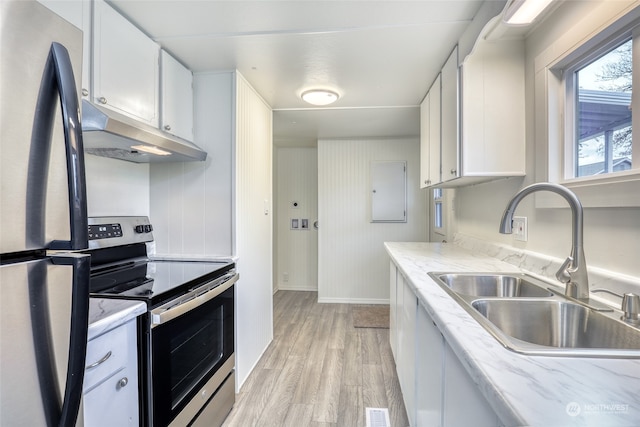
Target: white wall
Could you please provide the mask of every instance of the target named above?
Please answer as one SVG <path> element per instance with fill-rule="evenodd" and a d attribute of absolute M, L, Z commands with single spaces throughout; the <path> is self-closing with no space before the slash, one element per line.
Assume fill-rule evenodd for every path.
<path fill-rule="evenodd" d="M 161 163 L 150 165 L 150 219 L 154 227 L 157 254 L 220 255 L 232 255 L 233 241 L 232 193 L 234 168 L 233 161 L 234 110 L 235 106 L 234 75 L 230 72 L 194 75 L 194 142 L 209 154 L 204 162 L 174 163 Z"/>
<path fill-rule="evenodd" d="M 86 154 L 85 161 L 87 192 L 87 207 L 89 216 L 119 216 L 123 215 L 144 216 L 149 216 L 149 164 L 140 164 Z"/>
<path fill-rule="evenodd" d="M 318 185 L 317 148 L 299 148 L 277 147 L 275 151 L 274 168 L 276 198 L 275 210 L 276 218 L 274 225 L 276 246 L 275 261 L 275 270 L 276 290 L 304 290 L 313 291 L 317 290 L 318 270 L 318 233 L 313 224 L 317 219 Z M 292 218 L 300 219 L 305 218 L 309 220 L 309 228 L 305 230 L 292 230 L 290 224 Z M 291 205 L 294 201 L 298 203 L 297 209 Z"/>
<path fill-rule="evenodd" d="M 209 256 L 238 256 L 237 267 L 240 277 L 236 287 L 236 385 L 240 387 L 272 339 L 272 232 L 271 109 L 237 72 L 200 73 L 194 76 L 195 130 L 195 143 L 209 153 L 205 162 L 155 164 L 151 166 L 151 215 L 158 254 Z"/>
<path fill-rule="evenodd" d="M 564 2 L 559 9 L 528 36 L 526 44 L 527 174 L 525 178 L 503 180 L 456 190 L 455 212 L 457 231 L 486 240 L 505 244 L 564 259 L 569 253 L 571 241 L 571 224 L 569 208 L 539 209 L 534 208 L 534 197 L 528 197 L 518 206 L 517 215 L 529 217 L 529 241 L 525 243 L 515 241 L 511 236 L 498 234 L 497 230 L 502 213 L 510 197 L 523 186 L 535 181 L 535 170 L 546 169 L 544 164 L 536 164 L 536 151 L 544 148 L 545 138 L 536 135 L 534 125 L 537 116 L 544 115 L 546 111 L 536 110 L 545 104 L 535 99 L 534 82 L 534 60 L 541 52 L 551 49 L 561 54 L 574 46 L 558 42 L 568 33 L 574 43 L 592 33 L 597 26 L 612 19 L 622 10 L 635 2 L 623 1 L 616 2 L 582 1 L 578 2 Z M 584 208 L 584 246 L 587 265 L 634 276 L 640 276 L 640 263 L 637 258 L 640 251 L 640 210 L 636 208 Z"/>
<path fill-rule="evenodd" d="M 237 98 L 236 110 L 235 191 L 235 214 L 236 246 L 238 258 L 237 264 L 240 277 L 236 291 L 236 322 L 237 332 L 236 355 L 236 371 L 238 388 L 242 385 L 273 338 L 273 299 L 272 212 L 272 110 L 240 74 L 236 72 Z"/>
<path fill-rule="evenodd" d="M 359 139 L 355 140 L 318 140 L 318 194 L 319 238 L 318 293 L 320 302 L 376 303 L 385 304 L 389 303 L 388 268 L 388 257 L 383 245 L 384 241 L 427 241 L 427 191 L 419 190 L 419 139 Z M 370 162 L 383 160 L 407 161 L 407 199 L 407 223 L 370 223 Z"/>

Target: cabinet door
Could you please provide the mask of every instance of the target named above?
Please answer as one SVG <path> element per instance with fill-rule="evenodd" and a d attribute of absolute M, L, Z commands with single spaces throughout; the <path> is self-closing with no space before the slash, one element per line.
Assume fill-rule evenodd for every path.
<path fill-rule="evenodd" d="M 390 261 L 390 284 L 389 288 L 390 294 L 390 327 L 389 332 L 390 346 L 395 360 L 397 360 L 397 287 L 397 269 L 394 263 Z"/>
<path fill-rule="evenodd" d="M 402 327 L 402 341 L 399 345 L 399 353 L 398 374 L 407 413 L 411 426 L 416 425 L 415 398 L 416 374 L 416 348 L 415 344 L 416 328 L 417 298 L 407 281 L 403 278 L 402 284 L 403 286 Z"/>
<path fill-rule="evenodd" d="M 78 28 L 83 31 L 83 48 L 82 77 L 81 75 L 82 86 L 81 91 L 83 99 L 89 99 L 90 79 L 90 71 L 91 29 L 91 3 L 86 0 L 37 0 L 42 4 Z M 75 73 L 80 72 L 80 70 L 74 70 Z"/>
<path fill-rule="evenodd" d="M 136 27 L 102 0 L 96 0 L 94 4 L 94 73 L 92 101 L 158 128 L 159 102 L 159 46 Z"/>
<path fill-rule="evenodd" d="M 421 188 L 425 188 L 437 184 L 441 182 L 441 124 L 440 120 L 441 116 L 441 76 L 439 73 L 438 76 L 421 104 L 420 117 L 421 132 L 420 137 L 421 159 Z"/>
<path fill-rule="evenodd" d="M 442 69 L 441 76 L 442 89 L 441 98 L 441 119 L 442 127 L 441 132 L 442 182 L 446 182 L 459 176 L 459 163 L 458 159 L 459 149 L 459 123 L 458 108 L 459 92 L 458 88 L 459 84 L 458 73 L 458 51 L 456 47 L 451 54 Z"/>
<path fill-rule="evenodd" d="M 137 368 L 134 366 L 125 368 L 117 372 L 95 388 L 83 395 L 84 425 L 90 427 L 139 426 Z"/>
<path fill-rule="evenodd" d="M 418 304 L 416 327 L 416 426 L 440 426 L 442 421 L 442 385 L 444 346 L 444 339 L 440 332 L 423 306 Z"/>
<path fill-rule="evenodd" d="M 193 140 L 193 90 L 192 86 L 193 76 L 190 70 L 185 67 L 165 51 L 161 50 L 161 78 L 162 84 L 161 97 L 162 101 L 161 120 L 161 128 L 166 131 L 184 139 L 191 141 Z"/>
<path fill-rule="evenodd" d="M 430 154 L 429 150 L 430 142 L 430 104 L 431 91 L 429 91 L 423 100 L 420 106 L 420 188 L 425 188 L 431 185 L 430 178 Z"/>
<path fill-rule="evenodd" d="M 439 74 L 430 90 L 429 123 L 429 179 L 431 186 L 441 182 L 441 75 Z"/>
<path fill-rule="evenodd" d="M 443 385 L 444 389 L 443 426 L 448 427 L 465 427 L 469 426 L 480 427 L 495 427 L 499 425 L 499 420 L 494 412 L 453 351 L 447 343 L 444 347 L 445 356 Z"/>

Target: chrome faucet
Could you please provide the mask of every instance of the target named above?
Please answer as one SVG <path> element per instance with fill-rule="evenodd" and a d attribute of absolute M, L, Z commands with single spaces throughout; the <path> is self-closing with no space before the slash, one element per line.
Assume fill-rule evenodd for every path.
<path fill-rule="evenodd" d="M 502 217 L 499 231 L 503 234 L 511 234 L 514 211 L 521 200 L 526 196 L 537 191 L 550 191 L 563 197 L 571 207 L 572 219 L 572 246 L 570 255 L 556 273 L 556 278 L 565 285 L 565 295 L 581 300 L 589 300 L 589 285 L 583 246 L 583 211 L 581 203 L 574 193 L 561 185 L 550 183 L 535 183 L 520 190 L 510 201 Z"/>

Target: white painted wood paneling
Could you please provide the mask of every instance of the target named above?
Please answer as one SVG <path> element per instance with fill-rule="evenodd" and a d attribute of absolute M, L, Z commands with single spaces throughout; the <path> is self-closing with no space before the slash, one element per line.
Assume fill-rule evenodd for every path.
<path fill-rule="evenodd" d="M 151 220 L 155 227 L 156 254 L 212 256 L 238 256 L 237 267 L 240 277 L 236 289 L 236 388 L 240 387 L 272 339 L 273 335 L 272 318 L 272 128 L 271 109 L 237 72 L 219 72 L 194 75 L 195 129 L 195 143 L 209 153 L 205 162 L 155 164 L 151 165 Z"/>
<path fill-rule="evenodd" d="M 273 277 L 272 234 L 272 116 L 271 109 L 240 74 L 236 72 L 236 89 L 237 97 L 236 110 L 235 195 L 236 247 L 239 258 L 237 265 L 240 277 L 236 291 L 236 328 L 236 371 L 238 388 L 245 380 L 273 338 L 273 322 L 272 281 Z"/>
<path fill-rule="evenodd" d="M 208 153 L 207 159 L 203 162 L 152 164 L 150 168 L 151 220 L 154 227 L 157 254 L 172 254 L 226 256 L 233 254 L 232 248 L 233 222 L 232 215 L 233 149 L 235 94 L 233 89 L 234 79 L 232 72 L 197 75 L 194 81 L 195 143 Z"/>
<path fill-rule="evenodd" d="M 85 155 L 87 194 L 87 207 L 89 216 L 149 215 L 149 165 L 126 162 L 119 160 L 91 155 Z"/>
<path fill-rule="evenodd" d="M 384 241 L 427 241 L 427 192 L 419 190 L 419 139 L 409 139 L 339 140 L 318 140 L 318 208 L 320 228 L 319 233 L 318 284 L 319 302 L 389 303 L 388 269 L 388 258 L 383 246 Z M 407 161 L 407 223 L 370 223 L 369 169 L 371 161 Z"/>
<path fill-rule="evenodd" d="M 275 277 L 277 289 L 292 290 L 306 290 L 317 291 L 318 267 L 317 261 L 318 253 L 318 232 L 312 225 L 317 219 L 318 182 L 317 155 L 317 148 L 288 148 L 280 147 L 275 150 L 276 156 L 275 162 L 276 192 L 275 219 L 276 247 L 275 260 L 276 272 Z M 290 223 L 292 218 L 309 220 L 309 228 L 305 230 L 291 230 Z M 297 207 L 291 206 L 294 201 L 298 203 Z"/>

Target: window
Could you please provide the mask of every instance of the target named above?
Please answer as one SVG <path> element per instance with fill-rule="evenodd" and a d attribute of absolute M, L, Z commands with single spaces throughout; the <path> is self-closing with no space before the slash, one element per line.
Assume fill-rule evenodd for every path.
<path fill-rule="evenodd" d="M 640 207 L 640 92 L 632 90 L 640 80 L 640 9 L 616 2 L 593 3 L 586 11 L 579 8 L 577 2 L 567 2 L 567 7 L 558 11 L 562 19 L 572 19 L 576 24 L 568 31 L 557 30 L 552 26 L 547 29 L 557 36 L 549 39 L 549 44 L 540 45 L 534 62 L 534 117 L 536 164 L 535 175 L 536 181 L 549 181 L 562 184 L 576 193 L 584 207 Z M 563 207 L 563 201 L 552 196 L 540 193 L 535 198 L 536 207 Z M 591 21 L 576 19 L 576 16 L 590 16 Z"/>
<path fill-rule="evenodd" d="M 612 173 L 632 169 L 632 78 L 633 62 L 632 51 L 633 41 L 631 37 L 625 37 L 622 41 L 616 40 L 613 47 L 605 47 L 605 51 L 596 58 L 583 65 L 581 61 L 565 70 L 568 97 L 567 108 L 574 110 L 567 113 L 568 118 L 574 117 L 573 122 L 564 124 L 569 129 L 567 141 L 572 145 L 566 148 L 571 150 L 570 157 L 574 158 L 574 163 L 564 175 L 568 178 L 574 178 Z"/>
<path fill-rule="evenodd" d="M 443 218 L 443 194 L 442 189 L 433 189 L 434 209 L 434 216 L 433 214 L 434 222 L 434 227 L 436 232 L 439 232 L 439 234 L 444 234 L 443 229 L 444 229 Z"/>

